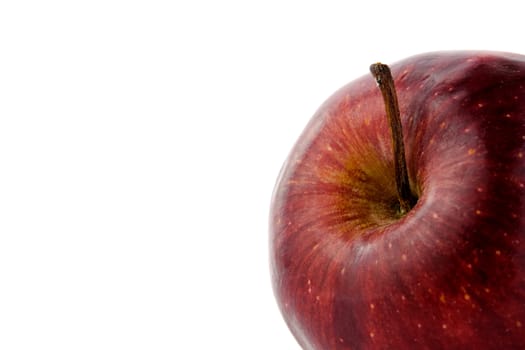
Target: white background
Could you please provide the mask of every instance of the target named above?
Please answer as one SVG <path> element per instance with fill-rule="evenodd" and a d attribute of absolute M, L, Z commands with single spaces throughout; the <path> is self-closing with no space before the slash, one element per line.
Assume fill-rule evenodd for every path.
<path fill-rule="evenodd" d="M 369 1 L 112 1 L 6 1 L 0 2 L 0 349 L 299 349 L 280 316 L 273 296 L 268 272 L 267 221 L 272 189 L 281 165 L 300 132 L 320 104 L 340 86 L 368 72 L 368 66 L 378 60 L 389 63 L 420 52 L 448 49 L 490 49 L 524 53 L 522 5 L 519 1 L 437 2 Z"/>

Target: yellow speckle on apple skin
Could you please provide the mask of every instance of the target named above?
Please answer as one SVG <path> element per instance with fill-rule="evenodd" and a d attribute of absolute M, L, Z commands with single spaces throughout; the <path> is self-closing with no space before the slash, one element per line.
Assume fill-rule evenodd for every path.
<path fill-rule="evenodd" d="M 442 303 L 446 303 L 446 299 L 444 294 L 442 292 L 439 298 L 440 302 Z"/>

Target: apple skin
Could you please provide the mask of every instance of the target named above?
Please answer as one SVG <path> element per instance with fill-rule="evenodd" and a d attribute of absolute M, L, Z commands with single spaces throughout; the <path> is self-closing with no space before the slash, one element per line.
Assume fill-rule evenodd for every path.
<path fill-rule="evenodd" d="M 283 166 L 273 193 L 270 216 L 270 264 L 274 293 L 286 323 L 303 349 L 525 349 L 525 56 L 508 53 L 481 51 L 452 51 L 421 54 L 390 65 L 398 95 L 409 177 L 413 193 L 419 198 L 417 203 L 405 216 L 398 215 L 391 140 L 383 100 L 372 76 L 368 74 L 343 87 L 324 103 L 309 122 Z"/>

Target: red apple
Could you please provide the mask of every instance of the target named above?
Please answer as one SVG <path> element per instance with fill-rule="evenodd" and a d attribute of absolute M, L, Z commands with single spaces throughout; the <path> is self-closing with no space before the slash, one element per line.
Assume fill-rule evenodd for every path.
<path fill-rule="evenodd" d="M 414 200 L 405 212 L 401 211 L 392 144 L 392 132 L 387 121 L 384 101 L 373 77 L 368 74 L 340 89 L 322 105 L 306 127 L 281 170 L 273 195 L 270 218 L 270 257 L 273 286 L 277 301 L 290 330 L 304 349 L 525 349 L 525 55 L 491 52 L 437 52 L 410 57 L 391 66 L 400 112 L 409 191 Z"/>

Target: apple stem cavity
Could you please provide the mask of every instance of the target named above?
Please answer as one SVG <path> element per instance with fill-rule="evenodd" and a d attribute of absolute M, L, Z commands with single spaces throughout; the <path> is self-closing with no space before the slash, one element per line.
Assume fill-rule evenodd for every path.
<path fill-rule="evenodd" d="M 393 78 L 390 69 L 387 65 L 380 63 L 375 63 L 370 66 L 370 70 L 382 94 L 385 106 L 387 119 L 388 119 L 392 136 L 392 141 L 394 160 L 395 172 L 395 176 L 399 205 L 400 214 L 404 215 L 416 204 L 417 199 L 411 192 L 405 155 L 402 126 L 398 102 Z"/>

